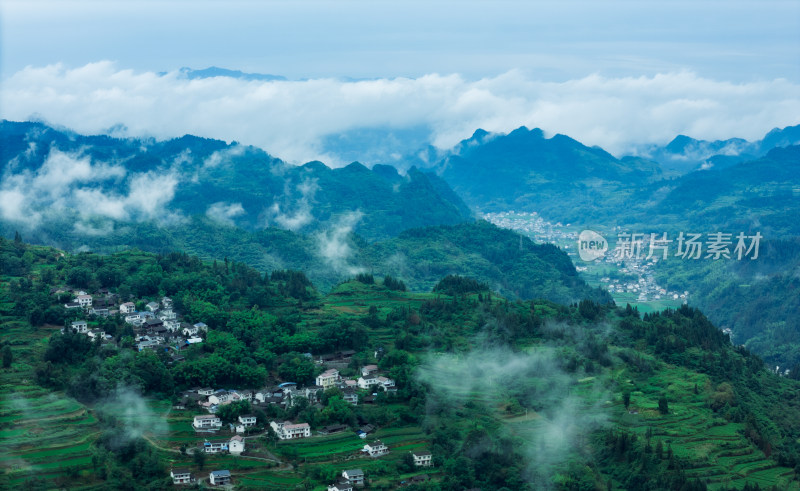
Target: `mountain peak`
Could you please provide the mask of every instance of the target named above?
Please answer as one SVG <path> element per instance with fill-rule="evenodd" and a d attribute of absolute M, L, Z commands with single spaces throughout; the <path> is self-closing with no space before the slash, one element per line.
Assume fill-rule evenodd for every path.
<path fill-rule="evenodd" d="M 212 66 L 207 68 L 198 70 L 192 69 L 188 67 L 182 67 L 179 72 L 189 79 L 198 79 L 220 77 L 227 77 L 246 80 L 273 81 L 283 81 L 287 80 L 285 77 L 277 75 L 254 73 L 248 73 L 237 70 L 233 70 Z"/>

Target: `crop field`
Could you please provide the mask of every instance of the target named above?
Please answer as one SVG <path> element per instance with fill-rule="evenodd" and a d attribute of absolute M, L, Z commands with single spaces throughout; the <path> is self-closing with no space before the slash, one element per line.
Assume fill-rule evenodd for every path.
<path fill-rule="evenodd" d="M 91 467 L 91 446 L 99 432 L 96 418 L 85 406 L 61 393 L 54 393 L 33 384 L 33 367 L 27 363 L 44 349 L 46 339 L 54 329 L 44 327 L 35 329 L 22 322 L 4 317 L 0 321 L 4 339 L 9 341 L 15 354 L 15 359 L 10 369 L 0 371 L 0 441 L 4 442 L 0 456 L 0 468 L 6 470 L 10 485 L 24 485 L 25 481 L 33 477 L 46 479 L 63 477 L 68 473 L 74 476 Z"/>
<path fill-rule="evenodd" d="M 714 416 L 707 403 L 703 389 L 695 394 L 695 385 L 701 389 L 705 386 L 707 379 L 705 375 L 663 364 L 648 378 L 635 381 L 636 391 L 632 391 L 630 409 L 639 413 L 630 415 L 618 400 L 615 420 L 620 426 L 636 433 L 643 439 L 650 428 L 653 436 L 651 442 L 654 447 L 660 440 L 665 450 L 671 448 L 675 456 L 689 458 L 699 465 L 687 470 L 688 476 L 707 480 L 710 489 L 719 489 L 726 486 L 740 489 L 748 482 L 765 487 L 776 486 L 780 489 L 800 489 L 797 482 L 791 482 L 792 470 L 778 465 L 750 443 L 741 432 L 744 424 L 731 422 Z M 658 410 L 658 398 L 665 393 L 669 402 L 669 414 L 661 415 Z M 618 379 L 620 383 L 633 383 L 632 379 L 622 380 L 630 374 L 620 373 Z"/>

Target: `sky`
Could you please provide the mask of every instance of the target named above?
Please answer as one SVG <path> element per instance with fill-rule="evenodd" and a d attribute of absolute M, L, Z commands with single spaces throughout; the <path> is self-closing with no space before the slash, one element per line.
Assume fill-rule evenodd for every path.
<path fill-rule="evenodd" d="M 424 128 L 433 144 L 447 148 L 479 128 L 503 132 L 525 125 L 563 133 L 621 155 L 644 143 L 666 143 L 679 132 L 706 139 L 737 137 L 756 139 L 772 128 L 800 123 L 800 5 L 799 1 L 574 1 L 514 2 L 262 1 L 258 2 L 1 0 L 0 11 L 0 117 L 13 120 L 40 119 L 90 134 L 124 126 L 126 135 L 165 138 L 189 133 L 252 144 L 296 163 L 317 158 L 339 165 L 342 159 L 324 144 L 327 137 L 369 127 L 396 129 Z M 180 67 L 199 69 L 211 66 L 285 76 L 286 82 L 253 82 L 213 79 L 193 82 L 179 76 Z"/>

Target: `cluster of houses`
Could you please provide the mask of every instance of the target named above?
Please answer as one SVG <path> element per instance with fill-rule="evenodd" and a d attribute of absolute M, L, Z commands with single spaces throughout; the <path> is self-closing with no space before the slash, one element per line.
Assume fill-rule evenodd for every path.
<path fill-rule="evenodd" d="M 351 469 L 342 471 L 335 483 L 328 485 L 327 491 L 353 491 L 354 488 L 359 488 L 364 487 L 366 482 L 364 473 L 362 469 Z M 415 466 L 420 467 L 432 467 L 432 456 L 430 452 L 425 452 L 422 451 L 413 453 Z M 427 474 L 412 477 L 412 482 L 416 483 L 425 481 L 430 478 Z M 375 444 L 382 445 L 379 441 Z M 407 484 L 405 481 L 400 484 Z"/>
<path fill-rule="evenodd" d="M 195 483 L 196 480 L 188 469 L 172 469 L 170 475 L 175 485 L 187 485 Z M 232 484 L 230 471 L 226 470 L 216 470 L 209 473 L 209 484 L 217 486 Z"/>
<path fill-rule="evenodd" d="M 198 450 L 207 453 L 229 453 L 233 455 L 241 455 L 245 450 L 245 439 L 239 435 L 235 435 L 229 439 L 215 440 L 205 440 L 201 443 L 198 444 Z"/>
<path fill-rule="evenodd" d="M 189 389 L 183 393 L 177 408 L 183 408 L 201 406 L 211 414 L 215 414 L 220 406 L 243 400 L 250 402 L 254 406 L 279 405 L 286 409 L 291 408 L 300 397 L 306 398 L 310 404 L 318 404 L 321 393 L 328 389 L 336 387 L 341 390 L 343 399 L 353 405 L 357 405 L 359 402 L 370 403 L 374 402 L 374 395 L 365 397 L 361 402 L 357 391 L 371 389 L 392 392 L 397 391 L 394 380 L 379 374 L 377 365 L 367 365 L 361 369 L 361 376 L 356 379 L 348 379 L 341 377 L 339 371 L 334 368 L 328 369 L 316 377 L 316 385 L 300 388 L 296 383 L 288 382 L 254 391 L 236 389 L 232 390 L 207 387 Z M 244 424 L 244 429 L 249 425 Z"/>
<path fill-rule="evenodd" d="M 103 289 L 96 295 L 91 295 L 84 291 L 74 291 L 75 299 L 64 304 L 65 309 L 81 309 L 87 316 L 91 315 L 105 317 L 118 314 L 134 329 L 136 348 L 139 352 L 145 349 L 176 350 L 174 361 L 183 359 L 177 352 L 189 346 L 203 341 L 201 334 L 207 331 L 207 326 L 201 322 L 191 325 L 180 320 L 180 315 L 173 309 L 173 301 L 168 297 L 164 297 L 158 302 L 152 301 L 146 304 L 144 310 L 139 311 L 133 302 L 120 303 L 117 295 L 109 293 L 107 289 Z M 88 336 L 93 339 L 99 337 L 105 341 L 111 341 L 112 337 L 99 329 L 89 330 L 87 320 L 78 320 L 71 323 L 70 328 L 74 331 Z M 54 294 L 65 293 L 65 290 L 52 290 Z"/>
<path fill-rule="evenodd" d="M 340 389 L 344 400 L 354 405 L 359 403 L 358 389 L 364 390 L 373 389 L 371 396 L 367 396 L 362 402 L 367 403 L 373 402 L 378 390 L 390 392 L 396 392 L 397 389 L 394 380 L 379 374 L 377 365 L 367 365 L 361 368 L 361 376 L 356 379 L 342 377 L 338 369 L 334 368 L 327 369 L 316 377 L 316 387 L 326 390 L 330 388 L 336 387 Z"/>

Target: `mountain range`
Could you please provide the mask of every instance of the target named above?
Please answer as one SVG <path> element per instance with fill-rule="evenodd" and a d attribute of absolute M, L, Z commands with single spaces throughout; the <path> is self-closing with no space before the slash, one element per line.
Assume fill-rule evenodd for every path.
<path fill-rule="evenodd" d="M 365 166 L 357 162 L 335 170 L 317 161 L 294 167 L 258 148 L 191 136 L 162 141 L 80 135 L 40 123 L 0 122 L 0 228 L 7 237 L 20 230 L 26 239 L 72 250 L 113 251 L 133 247 L 156 252 L 184 250 L 210 260 L 228 258 L 265 270 L 302 269 L 324 290 L 360 272 L 398 276 L 413 290 L 428 291 L 446 274 L 466 274 L 490 285 L 492 289 L 513 298 L 545 298 L 566 303 L 585 298 L 608 302 L 608 297 L 578 281 L 567 255 L 474 220 L 473 213 L 514 210 L 533 211 L 554 222 L 665 232 L 689 230 L 760 233 L 765 237 L 763 258 L 771 267 L 729 267 L 700 264 L 664 265 L 656 275 L 672 288 L 694 292 L 693 301 L 720 327 L 732 328 L 735 341 L 752 345 L 777 365 L 800 363 L 800 330 L 788 324 L 781 306 L 793 304 L 791 298 L 765 303 L 757 297 L 781 291 L 791 295 L 797 255 L 781 253 L 781 242 L 799 236 L 800 147 L 786 144 L 795 140 L 798 126 L 772 131 L 756 144 L 735 140 L 702 143 L 680 136 L 668 146 L 670 155 L 687 155 L 702 146 L 704 152 L 720 152 L 734 143 L 760 157 L 744 161 L 737 160 L 677 175 L 668 165 L 638 157 L 619 158 L 560 134 L 547 139 L 542 130 L 522 127 L 506 135 L 478 131 L 448 152 L 429 148 L 400 160 L 404 173 L 389 165 Z M 790 340 L 785 349 L 773 350 L 777 338 Z"/>

